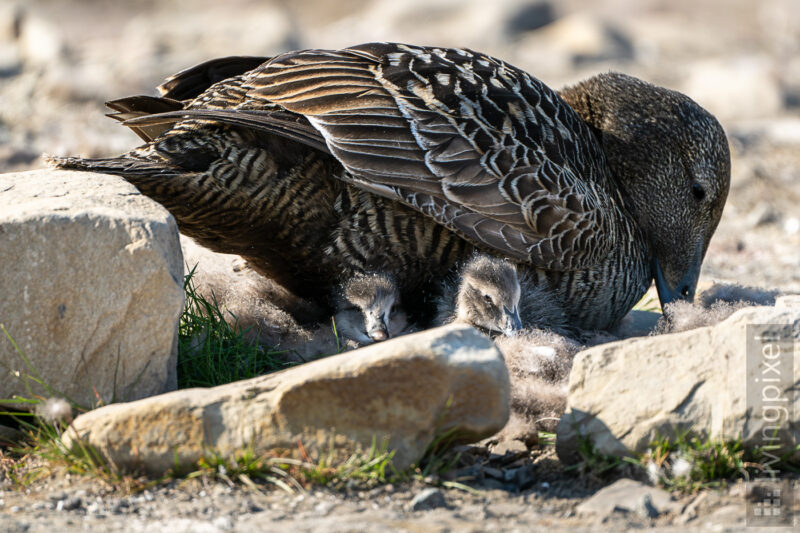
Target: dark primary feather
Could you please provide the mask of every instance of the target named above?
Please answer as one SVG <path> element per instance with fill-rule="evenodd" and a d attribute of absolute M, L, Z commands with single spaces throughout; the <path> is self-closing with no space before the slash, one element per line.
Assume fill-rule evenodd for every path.
<path fill-rule="evenodd" d="M 525 264 L 533 283 L 569 304 L 568 321 L 585 328 L 609 327 L 626 313 L 651 282 L 651 239 L 642 232 L 626 193 L 609 170 L 625 150 L 608 149 L 597 125 L 584 114 L 584 106 L 569 93 L 571 105 L 535 78 L 495 58 L 467 50 L 373 43 L 340 50 L 307 50 L 266 58 L 221 58 L 178 73 L 159 88 L 163 99 L 137 98 L 114 101 L 117 118 L 152 142 L 118 158 L 99 160 L 60 159 L 58 166 L 120 173 L 175 214 L 182 231 L 215 250 L 238 253 L 303 296 L 317 296 L 350 274 L 375 270 L 395 273 L 408 304 L 431 279 L 442 275 L 477 248 Z M 631 99 L 615 88 L 609 99 Z M 658 88 L 653 89 L 653 103 L 662 101 Z M 599 92 L 587 85 L 587 99 Z M 596 83 L 617 82 L 606 75 Z"/>
<path fill-rule="evenodd" d="M 267 57 L 243 56 L 229 56 L 211 60 L 184 70 L 170 77 L 157 88 L 162 97 L 177 100 L 191 100 L 201 94 L 214 84 L 232 77 L 241 75 L 257 67 L 271 58 Z"/>
<path fill-rule="evenodd" d="M 183 103 L 177 100 L 140 95 L 106 102 L 106 106 L 116 112 L 105 115 L 109 117 L 124 123 L 137 118 L 167 113 L 183 108 Z M 150 142 L 170 128 L 172 123 L 156 122 L 151 124 L 133 125 L 125 124 L 146 142 Z"/>
<path fill-rule="evenodd" d="M 271 133 L 288 138 L 324 152 L 329 152 L 323 137 L 307 122 L 297 120 L 297 116 L 279 111 L 239 110 L 232 114 L 229 110 L 203 109 L 181 109 L 134 117 L 125 120 L 123 124 L 133 129 L 148 127 L 162 127 L 166 130 L 172 125 L 185 119 L 205 120 Z"/>

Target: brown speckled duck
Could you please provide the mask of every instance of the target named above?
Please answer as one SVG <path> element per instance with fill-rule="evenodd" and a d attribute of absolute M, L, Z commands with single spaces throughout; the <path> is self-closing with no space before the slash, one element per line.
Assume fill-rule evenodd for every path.
<path fill-rule="evenodd" d="M 702 261 L 727 197 L 730 172 L 727 139 L 716 119 L 686 96 L 619 73 L 601 74 L 557 93 L 530 75 L 498 59 L 474 51 L 387 43 L 371 43 L 338 50 L 301 50 L 267 58 L 220 58 L 175 75 L 159 88 L 162 97 L 132 97 L 110 103 L 115 115 L 147 142 L 123 156 L 105 159 L 54 158 L 56 166 L 119 174 L 173 213 L 182 231 L 213 250 L 242 255 L 256 268 L 305 298 L 330 298 L 332 287 L 356 273 L 380 271 L 393 273 L 408 306 L 423 287 L 477 250 L 515 261 L 537 286 L 563 303 L 568 324 L 585 329 L 605 329 L 619 322 L 655 279 L 662 304 L 693 297 Z"/>

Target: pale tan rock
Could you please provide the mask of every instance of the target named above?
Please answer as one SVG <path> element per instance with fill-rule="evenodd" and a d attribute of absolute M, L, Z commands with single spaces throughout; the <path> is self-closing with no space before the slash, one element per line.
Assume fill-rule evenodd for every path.
<path fill-rule="evenodd" d="M 500 352 L 489 339 L 470 327 L 451 325 L 403 337 L 261 377 L 212 388 L 182 390 L 130 403 L 107 406 L 79 416 L 68 431 L 67 444 L 73 446 L 80 442 L 94 446 L 113 464 L 159 474 L 174 466 L 191 468 L 209 449 L 229 458 L 249 447 L 258 455 L 277 449 L 296 450 L 299 441 L 312 456 L 320 450 L 327 451 L 330 444 L 348 453 L 369 447 L 375 437 L 380 444 L 387 437 L 389 449 L 395 450 L 394 465 L 402 469 L 420 458 L 438 431 L 456 428 L 462 442 L 473 442 L 502 429 L 509 415 L 509 377 Z"/>
<path fill-rule="evenodd" d="M 53 389 L 84 406 L 149 396 L 176 388 L 177 325 L 183 304 L 181 253 L 176 223 L 166 210 L 119 177 L 79 172 L 44 170 L 0 175 L 0 268 L 0 320 L 36 371 L 29 369 L 5 335 L 0 334 L 0 398 L 36 394 L 46 396 L 50 393 L 31 381 L 32 392 L 25 388 L 24 375 L 37 375 Z"/>
<path fill-rule="evenodd" d="M 765 418 L 765 410 L 752 408 L 752 400 L 747 397 L 747 384 L 764 375 L 768 361 L 758 355 L 767 343 L 756 343 L 746 347 L 748 325 L 766 325 L 763 332 L 773 332 L 784 327 L 781 349 L 791 354 L 791 343 L 800 341 L 800 307 L 751 307 L 740 310 L 719 324 L 678 333 L 626 340 L 593 347 L 576 355 L 570 377 L 567 410 L 560 420 L 557 432 L 557 452 L 563 461 L 571 463 L 581 460 L 576 450 L 582 437 L 590 438 L 599 453 L 619 456 L 645 451 L 649 443 L 659 436 L 675 436 L 675 428 L 688 429 L 701 436 L 713 438 L 741 438 L 746 446 L 752 446 L 771 425 Z M 782 386 L 782 393 L 788 399 L 789 417 L 782 422 L 773 444 L 780 444 L 785 451 L 795 446 L 800 438 L 800 425 L 796 416 L 800 411 L 800 396 Z M 800 381 L 799 354 L 794 354 L 795 361 L 793 375 L 782 379 L 781 384 Z"/>

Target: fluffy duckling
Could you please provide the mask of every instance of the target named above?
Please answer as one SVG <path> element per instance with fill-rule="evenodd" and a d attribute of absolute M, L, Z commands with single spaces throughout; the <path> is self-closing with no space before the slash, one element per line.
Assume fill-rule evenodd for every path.
<path fill-rule="evenodd" d="M 456 281 L 446 282 L 437 306 L 437 325 L 456 322 L 469 324 L 492 333 L 501 333 L 507 335 L 512 335 L 523 327 L 519 312 L 520 299 L 522 291 L 516 268 L 511 262 L 485 255 L 475 255 L 460 269 Z"/>
<path fill-rule="evenodd" d="M 437 307 L 437 324 L 457 322 L 469 324 L 489 332 L 512 336 L 524 328 L 535 326 L 561 331 L 566 322 L 565 315 L 552 294 L 548 294 L 531 281 L 527 276 L 520 276 L 515 265 L 507 260 L 479 254 L 474 256 L 461 268 L 454 280 L 445 283 Z"/>
<path fill-rule="evenodd" d="M 342 336 L 361 345 L 365 345 L 386 340 L 410 331 L 407 315 L 400 307 L 400 297 L 397 285 L 394 278 L 384 273 L 367 273 L 355 275 L 344 283 L 336 297 L 336 311 L 334 318 L 337 329 Z"/>
<path fill-rule="evenodd" d="M 672 302 L 664 306 L 662 317 L 651 334 L 656 335 L 684 331 L 701 327 L 714 325 L 726 319 L 735 312 L 746 307 L 758 305 L 774 305 L 778 291 L 732 284 L 724 284 L 717 283 L 702 292 L 695 302 L 678 301 Z"/>

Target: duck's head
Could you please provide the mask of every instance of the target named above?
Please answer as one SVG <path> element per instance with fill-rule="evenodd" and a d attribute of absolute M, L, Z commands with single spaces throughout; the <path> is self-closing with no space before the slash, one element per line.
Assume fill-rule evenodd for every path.
<path fill-rule="evenodd" d="M 355 274 L 342 286 L 336 302 L 337 310 L 335 317 L 335 322 L 342 335 L 361 344 L 368 344 L 385 340 L 399 333 L 407 324 L 405 317 L 399 306 L 399 291 L 395 281 L 391 276 L 381 273 Z"/>
<path fill-rule="evenodd" d="M 727 139 L 719 121 L 688 97 L 680 93 L 652 85 L 632 77 L 609 72 L 586 80 L 559 93 L 593 129 L 600 140 L 613 178 L 619 186 L 625 207 L 632 214 L 648 242 L 653 276 L 662 306 L 674 300 L 692 300 L 706 250 L 721 217 L 730 182 L 730 157 Z"/>
<path fill-rule="evenodd" d="M 471 324 L 489 331 L 511 335 L 522 328 L 519 312 L 521 290 L 516 267 L 508 261 L 483 255 L 476 255 L 466 263 L 461 271 L 455 307 L 455 321 Z"/>

